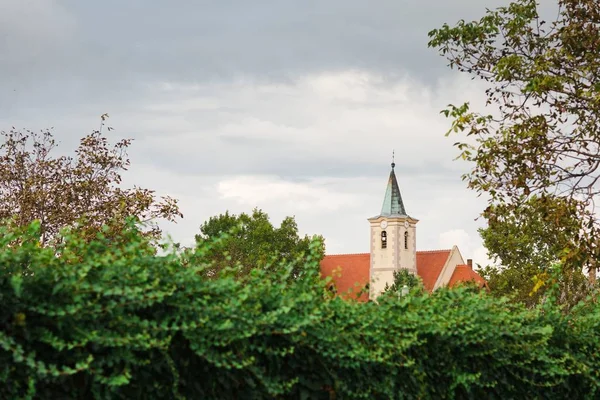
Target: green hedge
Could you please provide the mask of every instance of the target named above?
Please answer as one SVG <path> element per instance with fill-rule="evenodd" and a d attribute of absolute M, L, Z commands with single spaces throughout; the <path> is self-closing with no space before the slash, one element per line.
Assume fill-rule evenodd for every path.
<path fill-rule="evenodd" d="M 379 304 L 350 302 L 330 297 L 318 275 L 318 263 L 309 256 L 305 261 L 306 274 L 291 284 L 285 273 L 269 275 L 256 271 L 244 282 L 228 278 L 209 280 L 202 278 L 203 248 L 190 258 L 174 252 L 159 256 L 132 230 L 119 245 L 100 239 L 90 245 L 67 235 L 63 246 L 57 250 L 38 247 L 34 226 L 19 236 L 4 229 L 0 233 L 0 398 L 82 399 L 87 398 L 159 399 L 164 398 L 211 399 L 296 398 L 300 399 L 559 398 L 598 398 L 600 362 L 600 308 L 592 301 L 567 315 L 550 306 L 530 311 L 467 289 L 443 290 L 431 295 L 382 298 Z"/>

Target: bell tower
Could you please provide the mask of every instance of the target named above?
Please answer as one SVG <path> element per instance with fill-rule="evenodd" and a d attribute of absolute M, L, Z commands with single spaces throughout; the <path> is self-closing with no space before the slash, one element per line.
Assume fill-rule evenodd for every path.
<path fill-rule="evenodd" d="M 394 169 L 396 164 L 392 162 L 391 169 L 382 208 L 380 214 L 368 219 L 370 226 L 370 298 L 374 299 L 382 292 L 387 284 L 391 285 L 393 281 L 393 272 L 403 268 L 416 275 L 416 226 L 418 220 L 409 216 L 406 212 L 402 199 Z"/>

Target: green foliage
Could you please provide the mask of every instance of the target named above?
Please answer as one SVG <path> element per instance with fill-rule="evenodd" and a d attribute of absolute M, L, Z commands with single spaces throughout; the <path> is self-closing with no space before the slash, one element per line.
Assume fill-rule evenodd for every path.
<path fill-rule="evenodd" d="M 505 297 L 531 308 L 547 299 L 548 291 L 552 289 L 557 291 L 557 301 L 568 309 L 574 306 L 584 299 L 592 292 L 593 288 L 581 271 L 566 269 L 562 272 L 559 279 L 551 280 L 549 272 L 533 265 L 523 265 L 509 268 L 488 266 L 477 271 L 487 282 L 491 295 L 498 297 Z"/>
<path fill-rule="evenodd" d="M 491 224 L 484 237 L 492 255 L 498 257 L 503 265 L 513 269 L 519 257 L 523 259 L 524 270 L 536 272 L 534 266 L 543 270 L 551 262 L 559 260 L 572 272 L 586 267 L 594 270 L 600 255 L 599 237 L 600 223 L 595 208 L 600 196 L 600 87 L 596 80 L 600 72 L 600 10 L 597 0 L 557 0 L 557 18 L 552 21 L 543 21 L 538 14 L 538 3 L 534 0 L 514 0 L 509 5 L 488 11 L 478 20 L 469 22 L 461 20 L 454 26 L 445 25 L 430 32 L 430 46 L 436 48 L 449 62 L 449 66 L 484 81 L 487 106 L 493 107 L 489 114 L 472 111 L 468 103 L 457 106 L 451 105 L 442 112 L 453 120 L 450 131 L 466 133 L 467 138 L 457 143 L 461 158 L 473 162 L 473 169 L 463 177 L 471 188 L 489 198 L 492 210 L 483 214 Z M 505 243 L 500 243 L 503 233 L 510 235 Z"/>
<path fill-rule="evenodd" d="M 543 306 L 532 310 L 467 289 L 442 290 L 417 296 L 383 296 L 376 302 L 349 302 L 326 295 L 326 283 L 314 272 L 294 280 L 287 279 L 292 268 L 279 268 L 272 272 L 254 268 L 244 281 L 227 276 L 207 280 L 202 273 L 210 265 L 202 260 L 210 249 L 203 246 L 183 267 L 181 254 L 175 250 L 156 256 L 147 240 L 130 225 L 117 245 L 101 235 L 92 243 L 68 232 L 57 251 L 39 245 L 39 223 L 17 232 L 0 227 L 0 398 L 79 399 L 181 398 L 258 399 L 281 398 L 317 399 L 542 398 L 597 398 L 600 378 L 600 307 L 593 298 L 565 314 L 556 305 L 552 291 Z M 320 242 L 312 242 L 312 252 L 303 260 L 307 270 L 316 271 Z"/>
<path fill-rule="evenodd" d="M 234 273 L 237 277 L 245 277 L 255 268 L 270 270 L 276 269 L 281 265 L 291 264 L 308 253 L 312 242 L 318 239 L 321 243 L 317 257 L 319 261 L 323 258 L 325 251 L 322 236 L 305 237 L 301 238 L 298 233 L 298 228 L 294 217 L 287 217 L 282 221 L 280 226 L 276 227 L 270 222 L 268 214 L 258 209 L 254 209 L 251 215 L 244 213 L 237 215 L 226 213 L 211 218 L 201 226 L 201 233 L 196 236 L 196 242 L 201 247 L 211 242 L 210 247 L 204 255 L 204 259 L 214 262 L 212 267 L 205 270 L 206 277 L 215 277 L 220 275 L 224 272 Z M 292 271 L 291 277 L 297 277 L 302 273 L 304 266 L 296 265 Z"/>
<path fill-rule="evenodd" d="M 424 287 L 420 278 L 414 274 L 405 269 L 401 269 L 393 272 L 393 276 L 394 280 L 391 286 L 386 284 L 384 291 L 385 292 L 396 294 L 401 294 L 405 286 L 409 293 L 413 294 L 420 294 L 424 292 Z"/>
<path fill-rule="evenodd" d="M 542 197 L 533 196 L 523 201 L 517 208 L 502 204 L 488 207 L 484 212 L 489 225 L 480 231 L 486 247 L 501 267 L 488 266 L 482 272 L 493 294 L 499 296 L 508 296 L 529 306 L 536 305 L 543 297 L 549 285 L 539 285 L 548 276 L 549 268 L 556 263 L 560 262 L 565 265 L 574 267 L 566 269 L 560 285 L 562 302 L 574 305 L 588 294 L 590 288 L 581 270 L 582 262 L 578 253 L 571 250 L 578 245 L 574 242 L 580 227 L 575 205 L 568 203 L 566 199 L 546 196 Z"/>

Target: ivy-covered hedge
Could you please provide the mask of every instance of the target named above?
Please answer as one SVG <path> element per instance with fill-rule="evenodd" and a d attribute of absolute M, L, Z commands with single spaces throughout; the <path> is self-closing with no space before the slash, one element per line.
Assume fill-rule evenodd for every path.
<path fill-rule="evenodd" d="M 38 247 L 34 227 L 20 236 L 5 230 L 0 231 L 0 398 L 81 399 L 156 399 L 169 398 L 206 399 L 261 399 L 276 398 L 321 399 L 558 398 L 599 398 L 600 363 L 600 308 L 592 301 L 566 315 L 549 305 L 531 312 L 467 289 L 443 290 L 432 295 L 386 296 L 378 304 L 347 302 L 331 296 L 318 275 L 318 265 L 310 256 L 305 259 L 306 273 L 291 284 L 285 273 L 268 275 L 257 271 L 244 281 L 226 278 L 208 280 L 199 273 L 203 268 L 203 248 L 190 258 L 174 252 L 159 256 L 131 230 L 120 244 L 100 239 L 90 245 L 67 235 L 60 250 Z"/>

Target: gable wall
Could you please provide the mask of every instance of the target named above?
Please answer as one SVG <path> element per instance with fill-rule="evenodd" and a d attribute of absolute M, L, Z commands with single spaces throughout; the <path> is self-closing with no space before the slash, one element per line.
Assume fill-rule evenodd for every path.
<path fill-rule="evenodd" d="M 447 261 L 438 278 L 434 287 L 434 290 L 444 286 L 448 285 L 452 276 L 457 265 L 464 265 L 465 263 L 460 252 L 456 246 L 454 246 L 449 256 Z"/>

